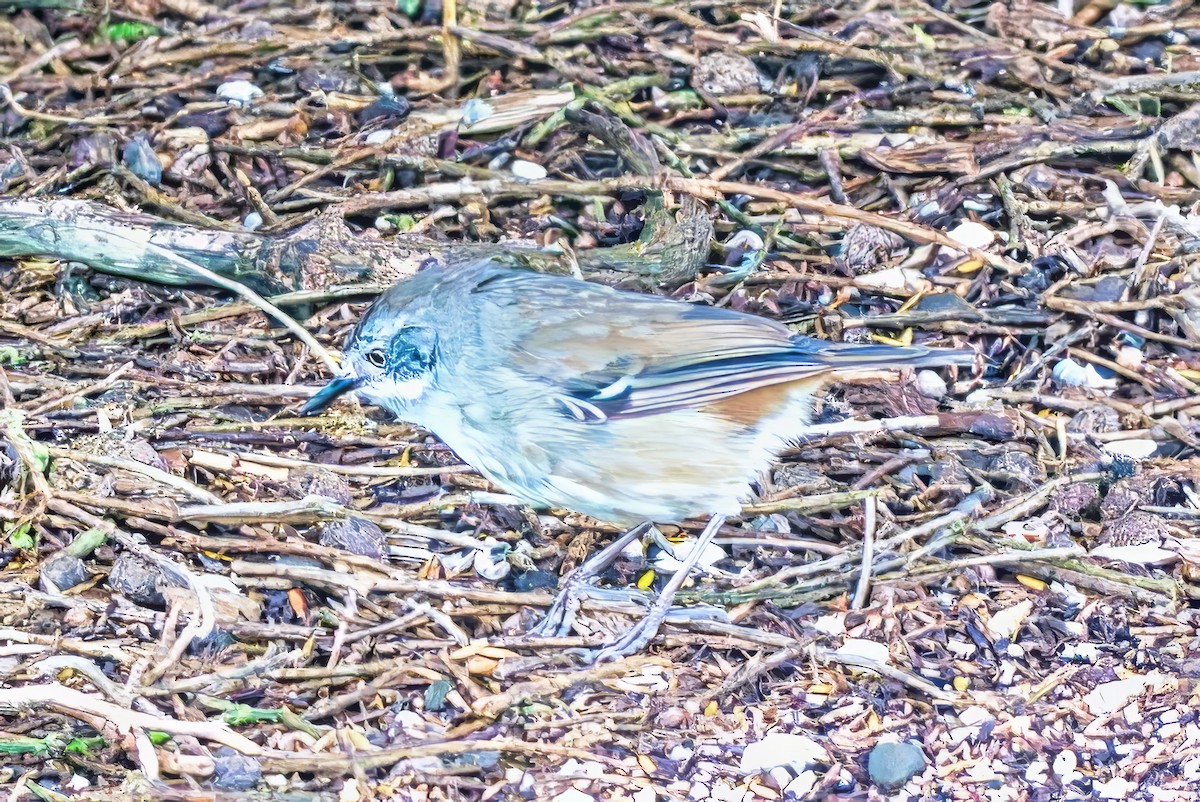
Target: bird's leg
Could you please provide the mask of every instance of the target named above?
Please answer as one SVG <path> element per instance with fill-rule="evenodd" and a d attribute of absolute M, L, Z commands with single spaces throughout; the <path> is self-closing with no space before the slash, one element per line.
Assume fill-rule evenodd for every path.
<path fill-rule="evenodd" d="M 527 634 L 537 637 L 562 637 L 570 633 L 583 596 L 592 579 L 596 578 L 613 562 L 627 546 L 644 535 L 654 524 L 647 522 L 633 527 L 617 538 L 605 548 L 594 554 L 565 578 L 562 588 L 544 617 Z"/>
<path fill-rule="evenodd" d="M 647 614 L 634 626 L 614 642 L 593 653 L 591 657 L 594 662 L 601 663 L 636 654 L 652 640 L 671 608 L 674 597 L 698 562 L 702 554 L 725 521 L 725 515 L 714 515 L 706 525 L 679 568 L 668 582 Z"/>

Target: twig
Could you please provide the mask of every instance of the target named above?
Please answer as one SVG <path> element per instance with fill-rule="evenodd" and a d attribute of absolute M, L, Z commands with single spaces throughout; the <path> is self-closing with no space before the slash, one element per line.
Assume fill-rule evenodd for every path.
<path fill-rule="evenodd" d="M 871 569 L 874 558 L 874 538 L 876 526 L 877 511 L 876 507 L 877 499 L 873 496 L 864 500 L 864 532 L 862 544 L 862 555 L 860 573 L 856 590 L 851 605 L 851 609 L 862 609 L 866 604 L 869 593 L 871 577 Z"/>

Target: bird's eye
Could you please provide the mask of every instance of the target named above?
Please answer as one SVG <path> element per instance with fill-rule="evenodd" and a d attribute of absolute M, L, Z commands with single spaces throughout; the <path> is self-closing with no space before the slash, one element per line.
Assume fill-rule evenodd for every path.
<path fill-rule="evenodd" d="M 385 353 L 381 350 L 374 350 L 367 353 L 366 356 L 367 361 L 372 365 L 378 368 L 383 368 L 386 364 L 386 358 Z"/>

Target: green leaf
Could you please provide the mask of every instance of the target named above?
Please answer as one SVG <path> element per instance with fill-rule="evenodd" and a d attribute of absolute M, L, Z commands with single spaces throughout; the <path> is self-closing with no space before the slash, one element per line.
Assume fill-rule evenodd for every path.
<path fill-rule="evenodd" d="M 27 754 L 41 756 L 49 754 L 53 746 L 49 739 L 40 739 L 23 736 L 11 736 L 0 739 L 0 754 L 13 755 Z"/>
<path fill-rule="evenodd" d="M 94 737 L 75 738 L 68 742 L 64 749 L 65 752 L 76 754 L 84 755 L 90 752 L 101 749 L 107 745 L 107 741 L 103 737 L 93 736 Z"/>
<path fill-rule="evenodd" d="M 152 745 L 162 745 L 171 741 L 172 737 L 169 733 L 158 731 L 148 731 L 147 735 Z"/>
<path fill-rule="evenodd" d="M 27 522 L 14 526 L 10 524 L 5 526 L 6 539 L 10 547 L 21 550 L 30 551 L 35 550 L 36 546 L 36 541 L 31 532 L 31 522 Z"/>
<path fill-rule="evenodd" d="M 126 22 L 110 23 L 104 30 L 104 36 L 109 40 L 137 41 L 160 34 L 160 30 L 157 26 L 136 21 L 124 21 Z"/>
<path fill-rule="evenodd" d="M 407 232 L 412 230 L 416 223 L 415 219 L 412 215 L 402 214 L 386 214 L 382 217 L 391 224 L 398 232 Z"/>
<path fill-rule="evenodd" d="M 424 697 L 424 706 L 426 710 L 436 712 L 444 709 L 446 697 L 454 688 L 454 684 L 447 680 L 441 678 L 427 687 Z"/>
<path fill-rule="evenodd" d="M 49 467 L 50 457 L 49 452 L 46 446 L 36 441 L 30 441 L 29 445 L 31 454 L 37 467 L 42 474 L 46 473 Z"/>
<path fill-rule="evenodd" d="M 1106 98 L 1105 102 L 1126 116 L 1135 117 L 1141 116 L 1137 109 L 1130 103 L 1124 99 L 1119 97 L 1114 97 L 1110 98 Z"/>
<path fill-rule="evenodd" d="M 928 50 L 934 50 L 936 46 L 935 39 L 922 28 L 917 25 L 912 25 L 911 30 L 917 44 L 921 49 Z"/>
<path fill-rule="evenodd" d="M 414 19 L 420 10 L 421 6 L 421 0 L 397 0 L 396 5 L 396 9 L 411 19 Z"/>
<path fill-rule="evenodd" d="M 19 350 L 11 346 L 0 347 L 0 365 L 5 365 L 14 367 L 18 367 L 27 363 L 28 359 L 21 354 Z"/>

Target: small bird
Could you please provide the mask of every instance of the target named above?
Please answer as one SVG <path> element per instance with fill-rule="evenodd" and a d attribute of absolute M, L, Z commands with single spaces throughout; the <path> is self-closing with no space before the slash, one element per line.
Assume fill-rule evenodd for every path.
<path fill-rule="evenodd" d="M 795 334 L 778 322 L 748 314 L 619 290 L 573 278 L 518 269 L 501 257 L 490 257 L 459 267 L 430 266 L 391 287 L 365 314 L 348 340 L 342 375 L 313 396 L 300 412 L 311 415 L 349 389 L 401 419 L 431 431 L 484 476 L 529 505 L 570 509 L 632 530 L 580 567 L 569 580 L 539 631 L 567 634 L 581 587 L 648 525 L 711 516 L 704 531 L 641 624 L 593 657 L 602 660 L 635 653 L 655 635 L 679 586 L 727 516 L 737 514 L 756 480 L 786 445 L 803 435 L 811 420 L 814 393 L 831 381 L 879 377 L 899 368 L 973 364 L 972 352 L 829 342 Z"/>

